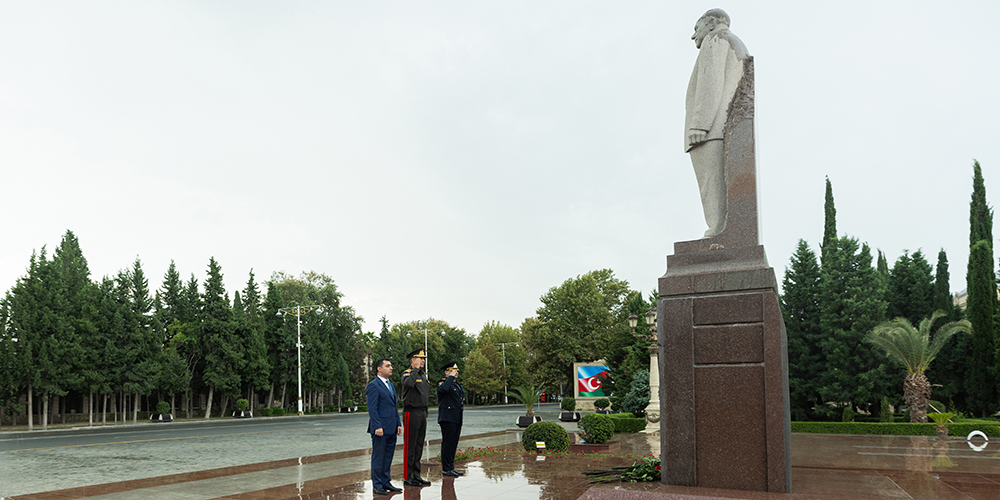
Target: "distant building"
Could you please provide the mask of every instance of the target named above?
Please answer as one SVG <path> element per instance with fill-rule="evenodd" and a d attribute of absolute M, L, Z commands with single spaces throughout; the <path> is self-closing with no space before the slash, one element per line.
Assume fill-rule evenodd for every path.
<path fill-rule="evenodd" d="M 962 310 L 966 310 L 967 298 L 968 294 L 966 289 L 964 289 L 959 292 L 953 294 L 953 304 L 957 307 Z M 1000 298 L 1000 288 L 997 289 L 998 298 Z"/>

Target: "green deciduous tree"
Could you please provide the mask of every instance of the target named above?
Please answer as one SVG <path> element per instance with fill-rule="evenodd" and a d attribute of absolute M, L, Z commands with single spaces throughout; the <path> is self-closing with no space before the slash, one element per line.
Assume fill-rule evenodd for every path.
<path fill-rule="evenodd" d="M 595 361 L 607 352 L 607 344 L 613 341 L 616 335 L 630 334 L 625 323 L 626 311 L 624 305 L 630 291 L 627 281 L 615 279 L 612 270 L 602 269 L 569 279 L 559 286 L 552 288 L 540 298 L 543 305 L 536 311 L 537 317 L 525 320 L 520 329 L 529 353 L 529 370 L 535 375 L 535 383 L 542 387 L 557 387 L 564 388 L 572 381 L 572 367 L 574 362 Z"/>

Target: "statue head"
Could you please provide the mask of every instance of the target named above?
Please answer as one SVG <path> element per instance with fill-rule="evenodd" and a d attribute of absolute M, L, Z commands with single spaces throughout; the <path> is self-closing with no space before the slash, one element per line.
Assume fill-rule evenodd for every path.
<path fill-rule="evenodd" d="M 711 9 L 704 14 L 696 23 L 693 34 L 691 38 L 695 41 L 696 47 L 700 49 L 703 41 L 708 34 L 719 29 L 728 29 L 730 23 L 730 19 L 727 13 L 721 9 Z"/>

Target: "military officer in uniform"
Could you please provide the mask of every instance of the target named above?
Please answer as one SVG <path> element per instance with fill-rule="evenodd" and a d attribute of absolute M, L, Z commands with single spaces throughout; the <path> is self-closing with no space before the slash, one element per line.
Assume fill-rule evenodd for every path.
<path fill-rule="evenodd" d="M 426 374 L 423 370 L 426 359 L 426 351 L 421 348 L 409 353 L 411 367 L 403 372 L 401 380 L 404 415 L 403 413 L 404 443 L 404 484 L 411 486 L 426 486 L 432 484 L 420 476 L 420 464 L 426 432 L 429 397 L 429 383 Z"/>
<path fill-rule="evenodd" d="M 457 382 L 458 366 L 456 362 L 446 364 L 442 369 L 445 373 L 445 378 L 439 379 L 437 388 L 438 414 L 438 422 L 441 428 L 442 438 L 441 453 L 443 476 L 462 476 L 464 473 L 454 470 L 454 459 L 462 426 L 464 399 L 464 388 Z"/>

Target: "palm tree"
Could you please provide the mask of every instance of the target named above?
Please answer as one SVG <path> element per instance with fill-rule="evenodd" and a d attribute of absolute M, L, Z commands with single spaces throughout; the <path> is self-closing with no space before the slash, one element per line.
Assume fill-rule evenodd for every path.
<path fill-rule="evenodd" d="M 919 329 L 915 329 L 907 319 L 901 317 L 878 325 L 867 335 L 864 340 L 885 351 L 888 356 L 905 366 L 908 373 L 904 380 L 904 399 L 910 410 L 910 422 L 927 423 L 926 411 L 931 397 L 932 389 L 924 373 L 944 345 L 952 336 L 961 331 L 972 333 L 972 324 L 966 320 L 951 322 L 941 326 L 936 332 L 932 341 L 930 329 L 937 320 L 947 314 L 943 310 L 938 310 L 920 322 Z"/>
<path fill-rule="evenodd" d="M 514 398 L 524 404 L 526 408 L 526 417 L 533 417 L 533 407 L 538 403 L 539 399 L 538 391 L 532 383 L 528 385 L 514 388 L 514 392 L 507 392 L 506 394 L 510 397 Z"/>

